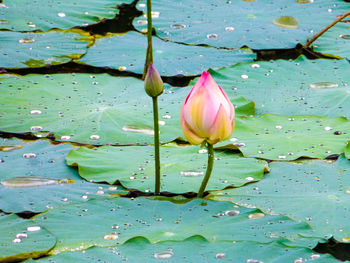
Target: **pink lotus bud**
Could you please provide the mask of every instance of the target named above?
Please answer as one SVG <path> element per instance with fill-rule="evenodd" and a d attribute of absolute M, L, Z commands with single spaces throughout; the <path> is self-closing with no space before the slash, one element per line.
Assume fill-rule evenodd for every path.
<path fill-rule="evenodd" d="M 151 62 L 150 64 L 147 71 L 147 73 L 144 82 L 144 87 L 147 94 L 151 97 L 156 97 L 162 94 L 164 90 L 164 85 L 162 80 L 157 70 Z"/>
<path fill-rule="evenodd" d="M 197 145 L 206 141 L 211 144 L 214 144 L 220 141 L 228 139 L 232 134 L 234 127 L 234 118 L 235 114 L 233 106 L 223 89 L 219 86 L 208 72 L 203 72 L 200 78 L 189 93 L 182 106 L 181 113 L 181 124 L 185 137 L 192 144 Z"/>

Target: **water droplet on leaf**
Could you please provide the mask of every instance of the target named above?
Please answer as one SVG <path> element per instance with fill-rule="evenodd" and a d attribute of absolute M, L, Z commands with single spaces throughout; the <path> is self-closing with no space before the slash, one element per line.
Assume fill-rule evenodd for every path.
<path fill-rule="evenodd" d="M 48 185 L 63 183 L 64 183 L 63 180 L 58 180 L 40 177 L 38 176 L 29 176 L 27 177 L 16 177 L 1 181 L 1 184 L 7 187 L 15 188 L 18 187 L 32 187 Z M 67 183 L 71 183 L 68 180 Z"/>
<path fill-rule="evenodd" d="M 25 153 L 24 155 L 23 153 L 23 158 L 29 159 L 34 158 L 36 158 L 36 154 L 34 153 Z"/>
<path fill-rule="evenodd" d="M 278 26 L 285 28 L 293 29 L 297 29 L 298 27 L 298 23 L 297 19 L 291 16 L 282 16 L 278 18 L 273 20 L 273 23 Z"/>
<path fill-rule="evenodd" d="M 217 253 L 216 255 L 216 259 L 224 259 L 226 255 L 224 254 L 226 253 Z"/>
<path fill-rule="evenodd" d="M 261 213 L 251 213 L 253 214 L 249 214 L 248 218 L 251 219 L 257 219 L 261 218 L 265 216 L 265 214 Z"/>
<path fill-rule="evenodd" d="M 38 126 L 32 126 L 31 129 L 31 131 L 41 131 L 43 128 L 44 127 Z"/>
<path fill-rule="evenodd" d="M 200 171 L 181 171 L 181 175 L 187 177 L 193 177 L 202 176 L 204 173 Z"/>
<path fill-rule="evenodd" d="M 16 235 L 16 238 L 23 239 L 28 237 L 29 236 L 25 233 L 20 233 Z"/>
<path fill-rule="evenodd" d="M 142 133 L 140 134 L 154 135 L 154 131 L 153 129 L 138 127 L 140 126 L 125 126 L 121 128 L 123 129 L 122 130 L 127 132 Z"/>
<path fill-rule="evenodd" d="M 15 243 L 20 243 L 23 241 L 19 238 L 15 238 L 15 240 L 14 238 L 12 242 Z"/>
<path fill-rule="evenodd" d="M 225 215 L 228 216 L 235 216 L 240 214 L 240 211 L 236 210 L 227 210 L 229 211 L 225 211 Z"/>
<path fill-rule="evenodd" d="M 262 263 L 264 262 L 259 260 L 253 259 L 247 259 L 247 263 Z"/>
<path fill-rule="evenodd" d="M 114 240 L 118 239 L 118 235 L 114 234 L 108 234 L 110 235 L 105 235 L 104 238 L 106 240 Z"/>
<path fill-rule="evenodd" d="M 218 37 L 218 35 L 213 33 L 214 34 L 207 34 L 207 38 L 210 39 L 217 39 Z"/>
<path fill-rule="evenodd" d="M 22 44 L 34 43 L 35 41 L 35 39 L 31 38 L 27 37 L 29 38 L 24 38 L 19 40 L 18 42 Z"/>
<path fill-rule="evenodd" d="M 173 256 L 173 252 L 169 251 L 165 252 L 155 253 L 154 256 L 156 259 L 168 259 L 172 257 Z"/>
<path fill-rule="evenodd" d="M 32 232 L 38 231 L 42 229 L 41 228 L 40 226 L 29 226 L 28 228 L 27 226 L 27 231 Z"/>
<path fill-rule="evenodd" d="M 347 39 L 345 40 L 350 40 L 350 35 L 345 34 L 347 35 L 341 34 L 340 33 L 339 38 Z"/>
<path fill-rule="evenodd" d="M 182 24 L 172 24 L 170 27 L 173 29 L 182 29 L 186 28 L 186 25 Z"/>
<path fill-rule="evenodd" d="M 338 88 L 339 85 L 337 83 L 327 82 L 319 82 L 315 83 L 311 83 L 310 86 L 309 84 L 310 88 L 317 89 L 325 89 L 334 88 Z"/>
<path fill-rule="evenodd" d="M 42 112 L 39 110 L 31 110 L 30 114 L 33 115 L 40 115 Z"/>

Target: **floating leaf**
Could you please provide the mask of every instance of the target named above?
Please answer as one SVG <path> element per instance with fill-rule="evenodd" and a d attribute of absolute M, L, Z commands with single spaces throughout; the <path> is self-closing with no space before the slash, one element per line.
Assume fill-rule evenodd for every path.
<path fill-rule="evenodd" d="M 67 154 L 73 147 L 68 144 L 53 145 L 46 141 L 27 142 L 16 139 L 4 140 L 0 140 L 0 145 L 19 145 L 24 146 L 20 149 L 9 152 L 0 152 L 0 167 L 1 171 L 0 186 L 0 210 L 15 213 L 26 211 L 37 213 L 41 212 L 74 202 L 74 203 L 85 202 L 90 199 L 103 198 L 127 193 L 121 186 L 110 187 L 106 185 L 90 183 L 86 182 L 80 178 L 75 169 L 68 167 L 65 163 L 65 158 Z M 26 158 L 22 156 L 27 156 L 33 158 Z"/>
<path fill-rule="evenodd" d="M 104 146 L 96 149 L 90 149 L 83 147 L 70 152 L 67 157 L 67 161 L 68 165 L 78 166 L 80 175 L 88 181 L 113 183 L 120 182 L 124 187 L 129 188 L 137 189 L 141 191 L 154 191 L 154 148 L 149 146 L 121 147 Z M 207 157 L 206 150 L 195 146 L 183 147 L 176 147 L 160 147 L 162 159 L 161 166 L 162 181 L 161 179 L 161 190 L 175 193 L 194 192 L 198 191 L 198 189 L 204 176 L 207 163 Z M 230 186 L 238 187 L 252 181 L 256 181 L 261 179 L 267 167 L 267 162 L 249 158 L 239 158 L 239 155 L 222 152 L 215 153 L 216 160 L 213 171 L 213 175 L 206 189 L 214 189 L 218 190 Z"/>
<path fill-rule="evenodd" d="M 106 74 L 95 75 L 83 74 L 57 74 L 53 75 L 29 75 L 22 77 L 12 77 L 1 79 L 0 86 L 0 105 L 1 109 L 0 116 L 1 121 L 0 130 L 7 132 L 18 133 L 30 132 L 39 137 L 53 136 L 60 141 L 72 141 L 91 144 L 148 144 L 153 143 L 153 125 L 152 100 L 145 94 L 143 81 L 129 77 L 112 77 Z M 159 97 L 160 135 L 161 142 L 168 142 L 177 138 L 183 136 L 179 118 L 181 106 L 187 95 L 192 87 L 174 89 L 167 86 L 164 93 Z M 254 113 L 254 103 L 241 97 L 230 98 L 237 107 L 236 111 L 237 115 L 246 115 Z"/>
<path fill-rule="evenodd" d="M 234 141 L 235 146 L 238 146 L 245 157 L 255 157 L 273 160 L 294 160 L 301 157 L 318 158 L 324 159 L 329 155 L 342 154 L 350 133 L 350 122 L 343 117 L 333 118 L 320 117 L 308 115 L 294 115 L 282 116 L 269 114 L 265 114 L 259 117 L 236 118 L 237 129 L 233 134 L 234 138 L 217 144 L 217 148 L 230 144 Z"/>
<path fill-rule="evenodd" d="M 64 179 L 81 180 L 75 170 L 65 165 L 65 158 L 68 152 L 74 148 L 69 144 L 52 145 L 48 140 L 36 141 L 24 141 L 17 139 L 0 139 L 0 145 L 3 146 L 9 147 L 13 145 L 20 145 L 22 148 L 8 152 L 0 152 L 0 158 L 1 176 L 0 181 L 26 176 L 29 177 L 40 177 L 55 180 Z"/>
<path fill-rule="evenodd" d="M 247 49 L 229 50 L 210 48 L 199 46 L 182 45 L 177 43 L 163 41 L 154 36 L 153 41 L 154 60 L 158 71 L 161 75 L 166 76 L 181 74 L 186 75 L 197 75 L 210 68 L 218 68 L 235 64 L 235 63 L 254 60 L 256 56 L 252 51 Z M 90 47 L 88 53 L 83 58 L 78 61 L 87 64 L 99 67 L 108 67 L 118 69 L 123 71 L 126 70 L 142 74 L 144 69 L 144 63 L 145 51 L 147 48 L 147 37 L 136 32 L 130 32 L 123 35 L 116 35 L 106 38 L 99 38 L 94 45 Z"/>
<path fill-rule="evenodd" d="M 252 241 L 238 241 L 232 242 L 228 241 L 216 242 L 210 242 L 199 236 L 194 236 L 182 241 L 169 241 L 152 244 L 146 239 L 141 237 L 134 238 L 119 246 L 105 248 L 101 247 L 95 247 L 87 249 L 83 254 L 79 251 L 75 252 L 68 252 L 45 258 L 38 260 L 39 263 L 50 262 L 76 262 L 83 261 L 89 263 L 100 261 L 109 262 L 165 262 L 213 262 L 217 260 L 227 262 L 299 262 L 310 260 L 313 262 L 322 262 L 329 263 L 340 262 L 328 255 L 320 255 L 307 248 L 288 247 L 278 242 L 273 242 L 265 244 Z"/>
<path fill-rule="evenodd" d="M 36 223 L 31 220 L 24 220 L 13 214 L 9 215 L 0 214 L 0 262 L 18 262 L 29 258 L 33 258 L 45 255 L 56 245 L 56 239 L 53 235 L 43 228 L 42 228 Z"/>
<path fill-rule="evenodd" d="M 231 67 L 210 72 L 217 82 L 230 93 L 229 96 L 242 96 L 256 103 L 256 113 L 259 114 L 265 113 L 303 115 L 315 115 L 331 117 L 343 116 L 350 119 L 349 111 L 345 110 L 350 107 L 350 95 L 349 91 L 350 79 L 350 64 L 345 60 L 329 60 L 323 59 L 313 60 L 309 60 L 302 56 L 295 60 L 291 61 L 285 60 L 269 61 L 250 63 L 244 63 Z"/>
<path fill-rule="evenodd" d="M 82 26 L 95 23 L 105 18 L 112 18 L 120 11 L 115 7 L 119 4 L 133 2 L 130 0 L 97 0 L 75 1 L 62 0 L 58 2 L 44 1 L 39 1 L 35 2 L 28 0 L 11 0 L 4 2 L 0 8 L 0 14 L 1 18 L 0 23 L 0 28 L 7 29 L 14 31 L 25 31 L 40 30 L 45 31 L 54 28 L 66 29 L 78 26 Z"/>
<path fill-rule="evenodd" d="M 269 213 L 286 215 L 298 220 L 305 221 L 313 227 L 314 234 L 328 238 L 332 236 L 340 241 L 350 236 L 350 225 L 349 227 L 350 213 L 348 207 L 350 200 L 350 162 L 341 156 L 338 161 L 334 162 L 314 160 L 297 163 L 287 163 L 275 162 L 271 163 L 271 173 L 258 183 L 250 184 L 245 187 L 212 193 L 211 198 L 217 200 L 230 200 L 241 205 L 249 206 L 255 206 Z"/>
<path fill-rule="evenodd" d="M 342 14 L 348 11 L 348 4 L 342 1 L 330 2 L 326 0 L 319 0 L 311 3 L 301 4 L 296 1 L 281 0 L 277 2 L 273 1 L 219 1 L 214 3 L 209 0 L 202 1 L 190 0 L 183 1 L 157 0 L 153 2 L 154 15 L 152 24 L 155 28 L 158 35 L 163 38 L 168 40 L 190 44 L 205 44 L 216 47 L 239 48 L 245 45 L 253 49 L 280 49 L 293 48 L 299 43 L 303 43 L 335 19 L 337 15 Z M 139 30 L 147 30 L 146 16 L 134 19 L 134 26 Z M 138 3 L 138 8 L 146 14 L 145 0 Z M 280 16 L 289 17 L 286 21 L 280 21 Z M 296 22 L 298 20 L 298 28 L 295 28 Z M 278 26 L 275 21 L 279 21 Z M 285 29 L 286 25 L 290 27 Z"/>
<path fill-rule="evenodd" d="M 0 44 L 0 67 L 11 68 L 42 67 L 46 65 L 55 65 L 68 62 L 74 58 L 78 58 L 86 52 L 89 41 L 88 35 L 84 32 L 80 30 L 74 30 L 70 31 L 54 31 L 43 33 L 23 33 L 7 31 L 1 31 L 0 34 L 1 39 Z"/>
<path fill-rule="evenodd" d="M 267 215 L 257 219 L 248 219 L 249 214 L 261 213 L 261 210 L 239 207 L 229 202 L 218 202 L 196 199 L 185 204 L 179 205 L 166 201 L 154 201 L 143 198 L 133 200 L 122 198 L 103 200 L 92 200 L 82 204 L 70 205 L 55 209 L 35 217 L 35 221 L 43 225 L 55 235 L 59 241 L 51 253 L 55 254 L 65 251 L 85 249 L 94 245 L 103 246 L 110 246 L 123 243 L 131 238 L 141 236 L 147 238 L 152 243 L 169 240 L 180 241 L 195 235 L 200 235 L 210 241 L 251 241 L 267 243 L 277 240 L 281 242 L 292 242 L 294 246 L 313 247 L 319 239 L 311 238 L 303 238 L 299 235 L 307 236 L 312 233 L 310 227 L 305 223 L 299 223 L 292 220 L 287 217 Z M 231 210 L 238 211 L 236 215 L 231 214 Z"/>

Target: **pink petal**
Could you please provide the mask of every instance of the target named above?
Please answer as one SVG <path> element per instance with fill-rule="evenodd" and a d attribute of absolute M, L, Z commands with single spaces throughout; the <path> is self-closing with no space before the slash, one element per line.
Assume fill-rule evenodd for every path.
<path fill-rule="evenodd" d="M 211 126 L 210 136 L 208 140 L 207 141 L 212 144 L 214 144 L 220 141 L 228 139 L 231 135 L 233 131 L 232 122 L 229 118 L 228 114 L 222 105 L 220 107 L 214 123 L 212 127 Z"/>
<path fill-rule="evenodd" d="M 198 145 L 202 143 L 202 142 L 206 139 L 198 136 L 192 131 L 184 120 L 183 121 L 182 119 L 181 124 L 183 131 L 184 135 L 188 142 L 194 145 Z"/>

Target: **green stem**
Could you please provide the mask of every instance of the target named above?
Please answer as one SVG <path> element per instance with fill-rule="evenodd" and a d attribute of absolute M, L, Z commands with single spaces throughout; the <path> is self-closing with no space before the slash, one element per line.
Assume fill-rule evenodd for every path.
<path fill-rule="evenodd" d="M 157 98 L 159 97 L 152 97 L 153 103 L 154 124 L 154 138 L 155 158 L 155 195 L 159 195 L 160 193 L 160 162 L 159 143 L 159 132 L 158 113 L 158 102 Z"/>
<path fill-rule="evenodd" d="M 147 36 L 148 42 L 146 54 L 145 67 L 144 65 L 143 79 L 145 78 L 149 65 L 152 61 L 153 64 L 153 56 L 152 37 L 152 11 L 151 0 L 147 0 Z"/>
<path fill-rule="evenodd" d="M 198 198 L 202 198 L 206 187 L 212 172 L 213 168 L 214 158 L 214 154 L 213 145 L 209 143 L 207 143 L 208 149 L 208 163 L 206 172 L 205 176 L 203 180 L 197 196 Z"/>

